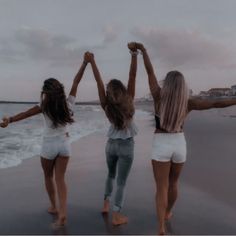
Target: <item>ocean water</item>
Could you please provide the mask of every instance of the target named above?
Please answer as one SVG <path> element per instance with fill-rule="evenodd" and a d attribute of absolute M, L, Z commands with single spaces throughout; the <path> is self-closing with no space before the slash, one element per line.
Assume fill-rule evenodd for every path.
<path fill-rule="evenodd" d="M 24 159 L 32 158 L 38 156 L 40 152 L 43 128 L 43 118 L 41 114 L 9 125 L 6 129 L 0 128 L 0 169 L 12 167 L 21 164 Z M 78 140 L 83 137 L 96 132 L 101 132 L 105 133 L 109 127 L 109 123 L 102 109 L 97 105 L 75 105 L 74 108 L 74 118 L 76 122 L 69 127 L 71 142 Z M 5 115 L 10 116 L 29 109 L 33 105 L 23 104 L 0 104 L 0 119 Z M 135 118 L 137 120 L 142 119 L 140 120 L 150 119 L 150 113 L 142 110 L 136 109 Z"/>

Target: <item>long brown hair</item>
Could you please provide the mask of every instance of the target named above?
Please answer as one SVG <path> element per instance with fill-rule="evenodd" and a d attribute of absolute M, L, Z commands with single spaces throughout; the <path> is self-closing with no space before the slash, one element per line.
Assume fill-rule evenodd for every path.
<path fill-rule="evenodd" d="M 42 88 L 41 97 L 41 105 L 42 113 L 47 115 L 49 117 L 53 124 L 54 128 L 56 128 L 59 126 L 64 126 L 69 123 L 70 124 L 74 122 L 72 118 L 73 113 L 72 112 L 69 108 L 67 102 L 66 96 L 64 90 L 64 86 L 57 80 L 53 78 L 48 78 L 50 79 L 45 80 Z"/>
<path fill-rule="evenodd" d="M 169 132 L 177 132 L 181 131 L 182 126 L 187 113 L 187 108 L 189 93 L 188 88 L 183 75 L 178 71 L 171 71 L 167 73 L 167 74 L 164 80 L 163 86 L 161 90 L 159 109 L 160 116 L 160 120 L 161 128 Z"/>
<path fill-rule="evenodd" d="M 125 129 L 128 125 L 132 118 L 134 114 L 134 109 L 133 100 L 131 96 L 128 93 L 126 88 L 121 81 L 116 79 L 112 79 L 107 85 L 106 98 L 106 114 L 110 122 L 118 129 Z"/>

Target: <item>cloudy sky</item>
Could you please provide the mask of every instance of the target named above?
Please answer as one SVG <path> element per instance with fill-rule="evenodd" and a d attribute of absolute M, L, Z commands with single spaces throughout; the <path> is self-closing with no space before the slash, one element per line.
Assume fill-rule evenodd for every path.
<path fill-rule="evenodd" d="M 70 88 L 73 78 L 79 67 L 84 53 L 87 49 L 93 51 L 105 83 L 111 78 L 117 78 L 127 83 L 130 57 L 126 44 L 130 41 L 138 41 L 143 42 L 149 52 L 159 80 L 162 80 L 167 72 L 174 69 L 182 71 L 190 87 L 196 93 L 202 90 L 206 90 L 212 87 L 226 87 L 236 84 L 236 19 L 235 15 L 236 1 L 232 0 L 114 0 L 0 0 L 0 100 L 37 101 L 44 78 L 55 77 L 64 83 L 67 93 Z M 89 66 L 79 87 L 78 94 L 78 100 L 83 101 L 97 99 L 97 88 Z M 137 83 L 137 98 L 148 94 L 147 77 L 143 66 L 141 54 L 139 60 Z"/>

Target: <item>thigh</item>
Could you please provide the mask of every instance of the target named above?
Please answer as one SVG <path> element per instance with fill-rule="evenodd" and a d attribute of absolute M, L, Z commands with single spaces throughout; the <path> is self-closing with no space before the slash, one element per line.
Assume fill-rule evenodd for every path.
<path fill-rule="evenodd" d="M 106 160 L 107 166 L 109 170 L 109 173 L 114 175 L 116 171 L 117 162 L 118 160 L 118 156 L 116 155 L 115 148 L 115 144 L 116 146 L 115 142 L 108 141 L 106 145 Z"/>
<path fill-rule="evenodd" d="M 163 186 L 164 185 L 168 186 L 170 170 L 171 166 L 171 162 L 162 162 L 154 160 L 152 160 L 152 164 L 154 176 L 157 187 L 159 186 Z"/>
<path fill-rule="evenodd" d="M 118 180 L 117 180 L 119 184 L 125 184 L 126 181 L 128 176 L 133 162 L 134 154 L 134 143 L 131 139 L 131 141 L 129 141 L 123 146 L 121 146 L 121 149 L 119 153 L 118 166 Z"/>
<path fill-rule="evenodd" d="M 184 163 L 173 163 L 172 161 L 171 165 L 169 177 L 169 181 L 172 183 L 173 183 L 177 182 L 180 176 L 182 169 L 184 165 Z"/>
<path fill-rule="evenodd" d="M 58 156 L 55 161 L 55 173 L 56 177 L 64 176 L 66 171 L 69 159 L 69 157 L 67 156 Z"/>
<path fill-rule="evenodd" d="M 41 157 L 41 165 L 44 172 L 44 175 L 47 177 L 53 177 L 53 172 L 55 164 L 55 160 L 50 160 L 43 157 Z"/>

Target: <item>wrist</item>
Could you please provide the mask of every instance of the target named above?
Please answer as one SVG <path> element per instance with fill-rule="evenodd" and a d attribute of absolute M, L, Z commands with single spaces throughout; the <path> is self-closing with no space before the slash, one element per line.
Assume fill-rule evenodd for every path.
<path fill-rule="evenodd" d="M 141 45 L 140 50 L 142 53 L 147 51 L 146 50 L 146 49 L 143 45 L 142 47 Z"/>
<path fill-rule="evenodd" d="M 11 117 L 8 118 L 8 123 L 12 123 L 13 122 L 13 118 Z"/>
<path fill-rule="evenodd" d="M 95 64 L 95 60 L 93 58 L 90 62 L 91 64 Z"/>
<path fill-rule="evenodd" d="M 88 63 L 88 61 L 84 60 L 82 64 L 82 65 L 86 66 Z"/>
<path fill-rule="evenodd" d="M 136 50 L 131 50 L 129 51 L 132 56 L 136 56 L 140 53 Z"/>

